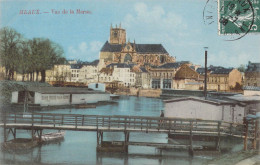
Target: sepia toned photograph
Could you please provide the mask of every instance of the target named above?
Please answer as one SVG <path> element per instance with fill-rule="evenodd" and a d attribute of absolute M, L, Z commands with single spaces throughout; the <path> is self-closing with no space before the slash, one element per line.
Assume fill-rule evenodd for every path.
<path fill-rule="evenodd" d="M 0 165 L 169 165 L 260 165 L 260 159 L 260 0 L 94 0 L 0 0 Z"/>

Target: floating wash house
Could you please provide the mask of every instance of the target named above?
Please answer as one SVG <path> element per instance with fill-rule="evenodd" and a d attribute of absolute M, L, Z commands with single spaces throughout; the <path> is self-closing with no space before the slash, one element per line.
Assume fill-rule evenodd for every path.
<path fill-rule="evenodd" d="M 12 92 L 12 94 L 11 103 L 15 104 L 16 103 L 20 104 L 24 104 L 25 98 L 29 98 L 28 99 L 27 103 L 31 105 L 49 106 L 68 105 L 86 104 L 91 103 L 97 103 L 101 101 L 109 101 L 110 99 L 110 94 L 105 92 L 100 91 L 96 91 L 92 89 L 84 88 L 62 87 L 29 87 L 26 91 L 24 90 L 16 91 Z"/>
<path fill-rule="evenodd" d="M 165 102 L 165 117 L 185 118 L 194 119 L 211 120 L 215 120 L 228 122 L 235 123 L 243 123 L 243 118 L 247 115 L 246 104 L 245 104 L 241 102 L 222 100 L 215 99 L 207 100 L 197 97 L 187 97 L 183 98 L 179 98 L 177 99 L 167 100 Z"/>

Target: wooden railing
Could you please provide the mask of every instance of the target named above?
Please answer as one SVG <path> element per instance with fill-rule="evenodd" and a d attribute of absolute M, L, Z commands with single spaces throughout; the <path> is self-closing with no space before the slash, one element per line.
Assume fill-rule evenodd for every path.
<path fill-rule="evenodd" d="M 17 113 L 7 113 L 2 115 L 3 123 L 6 125 L 11 123 L 24 124 L 32 126 L 38 125 L 46 125 L 51 126 L 54 128 L 58 126 L 72 126 L 73 130 L 83 126 L 89 126 L 96 127 L 96 129 L 103 129 L 120 128 L 124 130 L 140 131 L 144 131 L 148 132 L 154 130 L 172 133 L 186 133 L 191 133 L 191 132 L 200 134 L 204 133 L 205 134 L 225 135 L 240 136 L 240 137 L 245 136 L 246 126 L 243 124 L 237 124 L 220 121 L 205 120 L 187 119 L 159 117 L 139 116 L 115 116 L 93 115 L 64 114 L 44 113 L 33 113 L 29 114 Z M 253 125 L 249 127 L 247 127 L 248 131 L 255 129 Z M 251 136 L 247 133 L 248 137 Z"/>

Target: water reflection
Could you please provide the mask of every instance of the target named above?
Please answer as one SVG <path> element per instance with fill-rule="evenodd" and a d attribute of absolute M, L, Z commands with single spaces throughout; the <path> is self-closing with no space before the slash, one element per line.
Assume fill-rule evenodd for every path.
<path fill-rule="evenodd" d="M 213 157 L 207 157 L 197 156 L 193 158 L 189 156 L 187 151 L 167 150 L 160 150 L 153 147 L 129 146 L 129 154 L 115 153 L 96 153 L 97 136 L 97 132 L 66 131 L 64 139 L 58 143 L 44 144 L 31 150 L 29 153 L 18 154 L 1 151 L 0 158 L 0 164 L 37 164 L 41 165 L 58 164 L 107 164 L 116 165 L 127 164 L 131 165 L 140 164 L 159 165 L 157 164 L 166 165 L 170 164 L 183 165 L 193 165 L 202 164 Z M 69 109 L 45 110 L 40 112 L 47 113 L 80 114 L 89 115 L 122 115 L 145 116 L 159 116 L 160 110 L 164 109 L 164 104 L 162 100 L 153 98 L 148 98 L 128 96 L 121 96 L 119 100 L 116 100 L 117 104 L 102 105 L 95 108 L 77 109 Z M 171 141 L 170 143 L 180 144 L 184 142 L 169 140 L 167 134 L 137 133 L 130 133 L 130 141 L 143 142 L 167 143 Z M 104 132 L 104 140 L 116 141 L 120 141 L 124 139 L 124 134 L 122 133 Z M 23 130 L 19 130 L 19 137 L 29 137 L 30 133 Z M 3 134 L 1 129 L 0 141 L 3 142 Z"/>

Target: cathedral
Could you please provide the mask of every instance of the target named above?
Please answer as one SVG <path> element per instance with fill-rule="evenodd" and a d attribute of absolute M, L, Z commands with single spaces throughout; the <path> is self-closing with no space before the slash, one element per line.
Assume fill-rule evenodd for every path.
<path fill-rule="evenodd" d="M 162 64 L 171 62 L 175 62 L 175 58 L 169 55 L 169 54 L 162 45 L 163 44 L 136 44 L 134 40 L 134 42 L 129 42 L 131 41 L 126 42 L 126 30 L 120 27 L 122 26 L 120 25 L 113 28 L 111 24 L 110 32 L 110 36 L 109 41 L 106 41 L 106 42 L 101 49 L 100 54 L 100 60 L 105 60 L 103 61 L 107 64 L 112 63 L 133 63 L 143 65 L 152 65 L 157 66 Z"/>

